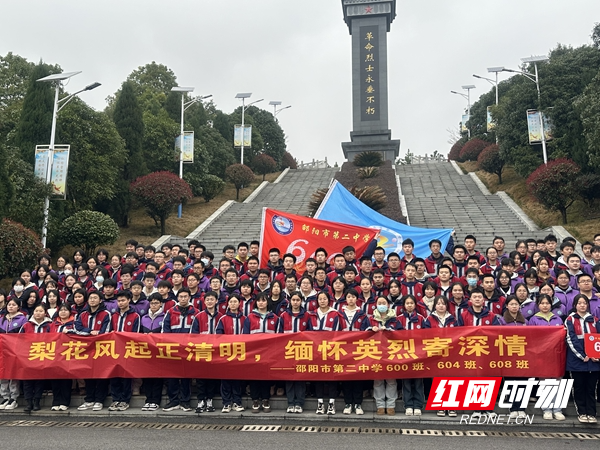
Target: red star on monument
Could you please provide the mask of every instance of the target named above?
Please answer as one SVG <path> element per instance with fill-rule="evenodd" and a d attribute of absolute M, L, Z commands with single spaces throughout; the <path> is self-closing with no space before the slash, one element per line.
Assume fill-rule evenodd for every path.
<path fill-rule="evenodd" d="M 369 14 L 373 13 L 373 7 L 371 6 L 366 6 L 365 9 L 365 14 Z"/>

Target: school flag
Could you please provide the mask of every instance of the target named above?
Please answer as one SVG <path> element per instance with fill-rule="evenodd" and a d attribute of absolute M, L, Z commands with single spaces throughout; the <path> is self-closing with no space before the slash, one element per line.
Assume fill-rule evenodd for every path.
<path fill-rule="evenodd" d="M 341 253 L 342 248 L 346 246 L 354 246 L 358 258 L 363 254 L 372 240 L 377 238 L 379 231 L 374 229 L 343 224 L 331 221 L 319 220 L 266 208 L 263 208 L 260 245 L 261 251 L 261 267 L 267 267 L 270 248 L 278 248 L 282 255 L 286 253 L 293 253 L 297 259 L 295 269 L 300 273 L 304 272 L 306 259 L 313 257 L 316 249 L 322 247 L 326 249 L 330 257 L 337 253 Z"/>
<path fill-rule="evenodd" d="M 442 243 L 442 252 L 446 247 L 453 229 L 430 229 L 413 227 L 394 221 L 370 208 L 355 197 L 335 179 L 314 218 L 326 220 L 334 220 L 344 223 L 378 229 L 380 233 L 378 240 L 378 245 L 384 248 L 387 254 L 395 252 L 403 256 L 402 245 L 404 239 L 410 238 L 415 242 L 414 253 L 417 257 L 426 258 L 431 253 L 428 245 L 431 239 L 439 239 Z"/>
<path fill-rule="evenodd" d="M 38 379 L 139 378 L 199 378 L 265 380 L 327 380 L 331 381 L 445 377 L 478 377 L 487 376 L 560 378 L 564 373 L 566 354 L 565 329 L 561 327 L 545 327 L 542 333 L 540 327 L 515 327 L 484 326 L 402 331 L 327 332 L 317 331 L 313 332 L 239 335 L 153 334 L 115 332 L 94 336 L 58 333 L 0 334 L 0 378 L 21 380 Z"/>

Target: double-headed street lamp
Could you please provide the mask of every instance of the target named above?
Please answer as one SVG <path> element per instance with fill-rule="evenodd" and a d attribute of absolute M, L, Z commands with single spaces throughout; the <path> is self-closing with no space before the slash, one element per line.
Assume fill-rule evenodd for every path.
<path fill-rule="evenodd" d="M 180 136 L 179 175 L 182 180 L 183 178 L 183 160 L 184 138 L 184 111 L 188 108 L 194 103 L 201 100 L 212 97 L 212 95 L 197 97 L 185 103 L 185 95 L 190 92 L 193 92 L 194 88 L 192 87 L 186 87 L 176 86 L 171 89 L 172 92 L 181 92 L 182 96 L 181 109 Z M 178 206 L 178 218 L 182 218 L 182 205 L 181 202 Z"/>
<path fill-rule="evenodd" d="M 535 83 L 536 85 L 538 97 L 538 112 L 540 123 L 541 136 L 544 164 L 547 164 L 547 157 L 546 142 L 543 117 L 541 109 L 541 98 L 537 63 L 547 61 L 548 57 L 544 55 L 540 56 L 533 56 L 525 58 L 521 58 L 521 61 L 525 63 L 534 63 L 535 77 L 530 73 L 522 71 L 502 68 L 502 71 L 516 73 L 524 76 Z"/>
<path fill-rule="evenodd" d="M 255 104 L 264 100 L 262 99 L 255 101 L 245 106 L 245 99 L 251 97 L 252 93 L 238 93 L 234 98 L 242 98 L 242 122 L 241 127 L 242 125 L 241 135 L 242 133 L 241 140 L 241 164 L 244 165 L 244 130 L 245 132 L 244 126 L 245 110 L 249 108 L 251 105 Z"/>
<path fill-rule="evenodd" d="M 470 90 L 476 88 L 476 86 L 474 85 L 464 85 L 463 84 L 462 89 L 467 90 L 467 94 L 465 94 L 455 91 L 449 91 L 454 94 L 459 95 L 467 99 L 468 104 L 467 113 L 467 114 L 470 119 L 470 110 L 471 106 L 470 97 Z M 468 136 L 470 140 L 470 136 L 471 137 L 469 128 L 467 128 Z"/>
<path fill-rule="evenodd" d="M 79 71 L 75 72 L 70 72 L 51 75 L 38 79 L 37 81 L 54 83 L 55 87 L 55 97 L 53 111 L 51 134 L 46 169 L 46 183 L 51 184 L 52 168 L 54 153 L 56 126 L 58 112 L 68 104 L 74 97 L 80 93 L 94 89 L 102 85 L 98 82 L 95 82 L 78 91 L 59 100 L 59 93 L 63 80 L 66 80 L 82 72 Z M 47 232 L 49 216 L 50 197 L 46 195 L 43 213 L 44 215 L 42 231 L 42 247 L 46 249 L 47 237 Z"/>
<path fill-rule="evenodd" d="M 278 109 L 277 107 L 281 105 L 283 103 L 280 101 L 273 101 L 269 102 L 269 105 L 274 107 L 273 117 L 276 118 L 277 114 L 286 109 L 291 108 L 291 105 L 286 106 Z"/>

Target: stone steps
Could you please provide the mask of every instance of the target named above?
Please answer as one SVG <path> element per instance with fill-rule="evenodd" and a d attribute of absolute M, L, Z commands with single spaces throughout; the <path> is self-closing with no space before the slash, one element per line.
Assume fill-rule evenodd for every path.
<path fill-rule="evenodd" d="M 411 226 L 430 228 L 453 228 L 456 234 L 455 243 L 462 242 L 466 234 L 474 234 L 478 240 L 478 248 L 483 249 L 491 245 L 494 236 L 501 236 L 506 240 L 506 249 L 513 249 L 517 240 L 531 238 L 539 239 L 548 233 L 539 230 L 532 231 L 498 195 L 485 195 L 469 175 L 459 175 L 450 163 L 433 163 L 397 166 L 397 172 L 405 199 Z"/>
<path fill-rule="evenodd" d="M 222 252 L 223 247 L 228 244 L 236 245 L 243 241 L 248 242 L 260 239 L 260 228 L 263 206 L 299 215 L 307 215 L 311 195 L 318 189 L 328 187 L 338 169 L 333 168 L 313 169 L 291 170 L 277 183 L 269 183 L 250 203 L 235 203 L 200 234 L 193 237 L 199 240 L 218 257 Z"/>

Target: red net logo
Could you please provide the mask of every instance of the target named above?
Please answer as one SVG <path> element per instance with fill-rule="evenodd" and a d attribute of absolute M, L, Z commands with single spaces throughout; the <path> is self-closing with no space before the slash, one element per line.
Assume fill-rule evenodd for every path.
<path fill-rule="evenodd" d="M 433 379 L 432 387 L 428 399 L 426 410 L 493 410 L 498 394 L 502 378 L 500 377 L 482 377 L 476 378 L 470 377 L 458 378 L 447 378 L 437 377 Z"/>

